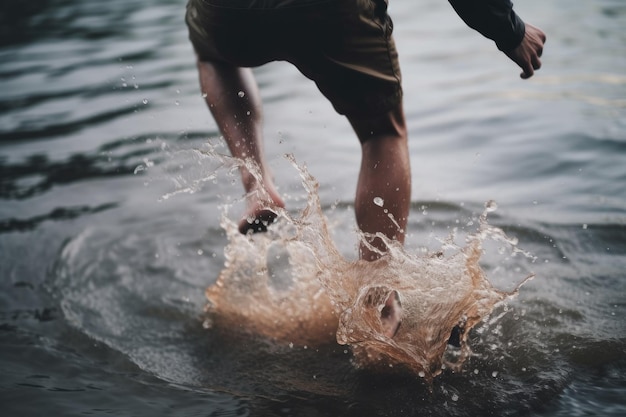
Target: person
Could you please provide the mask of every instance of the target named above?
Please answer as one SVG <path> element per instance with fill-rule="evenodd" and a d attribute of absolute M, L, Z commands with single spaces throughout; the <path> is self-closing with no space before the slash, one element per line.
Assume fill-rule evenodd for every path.
<path fill-rule="evenodd" d="M 278 209 L 286 206 L 276 188 L 264 155 L 261 99 L 251 68 L 273 61 L 286 61 L 296 66 L 302 74 L 312 80 L 338 113 L 346 116 L 361 144 L 362 155 L 355 199 L 355 214 L 358 227 L 368 238 L 369 245 L 362 242 L 359 249 L 360 259 L 376 260 L 386 251 L 385 243 L 374 235 L 378 232 L 403 244 L 410 202 L 411 178 L 407 132 L 402 102 L 401 74 L 393 35 L 393 23 L 387 12 L 387 0 L 188 0 L 186 18 L 190 39 L 196 54 L 202 93 L 232 155 L 253 164 L 241 166 L 241 176 L 246 195 L 246 211 L 239 224 L 240 233 L 261 232 L 276 219 Z M 513 10 L 511 0 L 449 0 L 455 11 L 468 25 L 496 43 L 497 47 L 522 69 L 521 78 L 529 78 L 540 67 L 545 35 L 539 28 L 524 23 Z M 251 170 L 251 166 L 259 168 L 256 176 Z M 381 200 L 386 211 L 380 209 Z"/>

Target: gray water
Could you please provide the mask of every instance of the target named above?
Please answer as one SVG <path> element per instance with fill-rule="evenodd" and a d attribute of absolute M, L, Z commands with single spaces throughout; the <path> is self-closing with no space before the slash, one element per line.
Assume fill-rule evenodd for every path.
<path fill-rule="evenodd" d="M 3 415 L 230 416 L 356 416 L 440 415 L 626 416 L 625 236 L 626 208 L 626 5 L 621 0 L 521 2 L 515 6 L 522 17 L 545 30 L 548 37 L 541 70 L 529 81 L 489 42 L 465 27 L 444 0 L 392 0 L 390 8 L 402 64 L 414 183 L 406 251 L 436 250 L 453 231 L 459 238 L 475 232 L 485 201 L 496 200 L 499 208 L 488 221 L 519 241 L 517 246 L 535 257 L 506 256 L 497 245 L 482 258 L 482 267 L 493 284 L 509 291 L 529 272 L 537 277 L 468 336 L 473 353 L 460 371 L 445 371 L 429 385 L 418 377 L 357 370 L 347 347 L 333 344 L 312 349 L 206 327 L 204 291 L 224 269 L 224 250 L 230 241 L 220 224 L 224 212 L 235 221 L 241 211 L 242 190 L 236 176 L 199 152 L 209 144 L 226 153 L 199 93 L 193 54 L 186 38 L 183 0 L 135 1 L 48 0 L 36 3 L 5 0 L 0 6 L 0 327 L 0 400 Z M 357 237 L 351 208 L 360 156 L 358 143 L 346 121 L 336 114 L 312 84 L 286 64 L 277 63 L 255 70 L 265 105 L 267 152 L 279 187 L 294 214 L 308 201 L 298 174 L 283 155 L 291 152 L 320 182 L 319 196 L 336 246 L 346 258 L 355 257 Z"/>

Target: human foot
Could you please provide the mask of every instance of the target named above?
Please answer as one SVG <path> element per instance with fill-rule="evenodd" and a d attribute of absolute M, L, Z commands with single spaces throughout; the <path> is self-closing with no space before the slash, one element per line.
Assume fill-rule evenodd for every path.
<path fill-rule="evenodd" d="M 271 209 L 267 208 L 263 208 L 252 213 L 247 214 L 244 218 L 240 220 L 238 227 L 239 232 L 243 234 L 265 232 L 268 226 L 276 221 L 277 213 Z"/>
<path fill-rule="evenodd" d="M 249 193 L 247 197 L 247 209 L 245 214 L 238 224 L 238 229 L 241 234 L 266 232 L 268 226 L 276 221 L 279 209 L 285 206 L 284 202 L 274 187 L 270 184 L 264 191 L 259 190 Z"/>

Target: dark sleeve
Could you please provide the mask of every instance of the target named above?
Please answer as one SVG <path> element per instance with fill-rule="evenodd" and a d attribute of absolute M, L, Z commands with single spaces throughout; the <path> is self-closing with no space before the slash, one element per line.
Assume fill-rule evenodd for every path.
<path fill-rule="evenodd" d="M 513 3 L 509 0 L 448 0 L 457 13 L 468 26 L 476 30 L 486 37 L 495 41 L 498 48 L 503 51 L 509 51 L 517 47 L 521 42 L 525 33 L 525 24 L 513 10 Z"/>

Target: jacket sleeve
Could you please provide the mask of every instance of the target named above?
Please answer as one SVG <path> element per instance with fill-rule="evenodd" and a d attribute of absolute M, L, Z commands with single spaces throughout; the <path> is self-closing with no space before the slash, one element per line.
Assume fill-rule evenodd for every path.
<path fill-rule="evenodd" d="M 525 33 L 525 24 L 513 10 L 513 3 L 509 0 L 448 0 L 456 12 L 469 27 L 476 30 L 484 36 L 495 41 L 498 48 L 502 51 L 509 51 L 517 47 L 521 42 Z"/>

